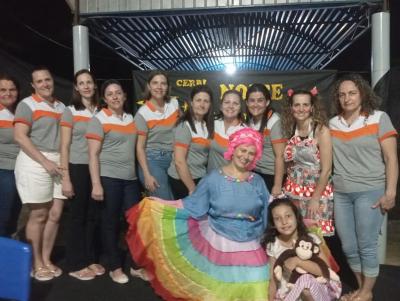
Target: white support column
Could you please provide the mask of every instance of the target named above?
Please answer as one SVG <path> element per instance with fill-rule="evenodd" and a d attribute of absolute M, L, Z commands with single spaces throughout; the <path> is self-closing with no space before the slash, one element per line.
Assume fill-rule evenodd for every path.
<path fill-rule="evenodd" d="M 82 69 L 90 69 L 89 48 L 89 40 L 88 27 L 80 25 L 74 25 L 73 28 L 73 45 L 74 67 L 74 73 Z"/>
<path fill-rule="evenodd" d="M 374 87 L 379 80 L 390 70 L 390 12 L 380 12 L 372 15 L 372 50 L 371 73 L 372 86 Z M 387 215 L 386 213 L 381 229 L 381 234 L 379 235 L 378 248 L 378 256 L 380 264 L 384 264 L 386 259 L 387 233 Z"/>

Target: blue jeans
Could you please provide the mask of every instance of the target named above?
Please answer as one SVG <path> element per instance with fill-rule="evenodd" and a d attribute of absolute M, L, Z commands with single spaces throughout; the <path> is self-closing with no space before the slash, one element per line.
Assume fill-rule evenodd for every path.
<path fill-rule="evenodd" d="M 0 169 L 0 236 L 5 236 L 9 237 L 16 229 L 19 214 L 21 207 L 21 202 L 16 188 L 14 170 Z"/>
<path fill-rule="evenodd" d="M 125 219 L 125 212 L 140 201 L 140 194 L 139 185 L 137 180 L 128 180 L 106 177 L 101 177 L 101 181 L 104 192 L 104 201 L 102 202 L 101 215 L 102 222 L 103 246 L 108 262 L 108 268 L 112 271 L 122 267 L 122 262 L 118 245 L 120 234 L 120 226 L 121 218 Z"/>
<path fill-rule="evenodd" d="M 167 171 L 171 163 L 172 157 L 172 151 L 158 150 L 147 150 L 146 153 L 147 162 L 150 173 L 157 181 L 160 186 L 153 192 L 149 192 L 149 195 L 161 198 L 167 200 L 172 200 L 173 196 L 172 191 L 169 184 Z M 144 176 L 143 171 L 139 165 L 138 172 L 139 178 L 144 187 Z"/>
<path fill-rule="evenodd" d="M 377 202 L 380 197 L 384 194 L 384 188 L 369 191 L 346 193 L 334 192 L 334 208 L 336 228 L 342 244 L 342 248 L 347 259 L 350 267 L 354 272 L 361 272 L 364 276 L 371 277 L 377 277 L 379 273 L 378 246 L 378 238 L 384 215 L 381 212 L 380 208 L 374 209 L 370 207 Z"/>

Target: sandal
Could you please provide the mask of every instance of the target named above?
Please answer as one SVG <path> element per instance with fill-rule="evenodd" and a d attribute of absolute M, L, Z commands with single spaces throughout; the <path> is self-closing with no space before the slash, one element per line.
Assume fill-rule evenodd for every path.
<path fill-rule="evenodd" d="M 88 268 L 84 268 L 78 271 L 72 272 L 69 273 L 70 276 L 82 281 L 86 281 L 94 279 L 96 275 L 95 276 L 95 272 Z"/>
<path fill-rule="evenodd" d="M 130 274 L 134 277 L 140 278 L 141 279 L 145 281 L 149 281 L 153 279 L 153 278 L 146 270 L 142 268 L 136 269 L 130 268 Z"/>
<path fill-rule="evenodd" d="M 62 272 L 62 270 L 58 267 L 51 263 L 50 264 L 46 264 L 45 266 L 52 274 L 53 272 L 54 277 L 58 277 L 61 276 Z"/>
<path fill-rule="evenodd" d="M 115 282 L 120 284 L 124 284 L 128 282 L 129 280 L 128 276 L 124 273 L 122 272 L 117 275 L 114 275 L 114 272 L 110 271 L 109 274 L 110 278 Z"/>
<path fill-rule="evenodd" d="M 96 275 L 96 276 L 100 276 L 104 274 L 105 273 L 105 269 L 102 265 L 95 263 L 90 265 L 89 264 L 88 268 L 93 271 Z"/>
<path fill-rule="evenodd" d="M 54 278 L 54 274 L 49 270 L 45 267 L 40 267 L 35 270 L 32 270 L 31 273 L 31 277 L 32 277 L 38 281 L 48 281 L 53 279 Z"/>
<path fill-rule="evenodd" d="M 353 290 L 355 291 L 352 291 L 342 296 L 339 300 L 342 301 L 349 301 L 353 300 L 353 298 L 357 295 L 359 291 L 357 290 Z"/>

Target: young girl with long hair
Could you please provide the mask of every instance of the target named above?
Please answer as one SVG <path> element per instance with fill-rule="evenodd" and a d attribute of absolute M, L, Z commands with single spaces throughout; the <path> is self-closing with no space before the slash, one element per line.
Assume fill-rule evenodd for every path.
<path fill-rule="evenodd" d="M 274 266 L 277 259 L 285 250 L 292 249 L 297 239 L 305 235 L 310 235 L 316 244 L 320 245 L 320 249 L 326 248 L 321 239 L 315 234 L 309 233 L 304 223 L 301 215 L 298 209 L 289 198 L 282 198 L 276 199 L 269 204 L 268 211 L 268 224 L 262 242 L 270 259 L 270 271 L 269 300 L 278 300 L 293 301 L 298 300 L 301 296 L 302 300 L 328 301 L 333 300 L 339 297 L 341 292 L 341 286 L 340 281 L 331 280 L 326 283 L 320 283 L 310 273 L 317 275 L 321 275 L 321 271 L 317 264 L 307 260 L 305 261 L 295 257 L 286 260 L 282 280 L 279 284 L 274 274 Z M 296 282 L 290 291 L 287 284 L 290 274 L 296 267 L 310 272 L 301 276 Z M 318 255 L 329 265 L 328 259 L 325 253 L 330 253 L 321 251 Z"/>

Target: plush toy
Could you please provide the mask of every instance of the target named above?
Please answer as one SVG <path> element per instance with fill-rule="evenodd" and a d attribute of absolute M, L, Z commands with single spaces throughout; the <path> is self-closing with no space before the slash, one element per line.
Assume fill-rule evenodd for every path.
<path fill-rule="evenodd" d="M 320 249 L 318 245 L 310 235 L 305 236 L 301 237 L 296 241 L 294 249 L 290 249 L 283 252 L 278 258 L 275 263 L 274 268 L 274 275 L 278 281 L 282 281 L 282 269 L 285 261 L 288 259 L 296 256 L 302 260 L 309 260 L 316 263 L 320 268 L 322 272 L 323 276 L 318 276 L 314 275 L 317 281 L 321 283 L 325 283 L 331 279 L 339 281 L 339 278 L 335 272 L 329 268 L 327 264 L 318 256 Z M 309 273 L 298 266 L 292 272 L 288 284 L 289 288 L 293 287 L 297 280 L 302 274 Z"/>

